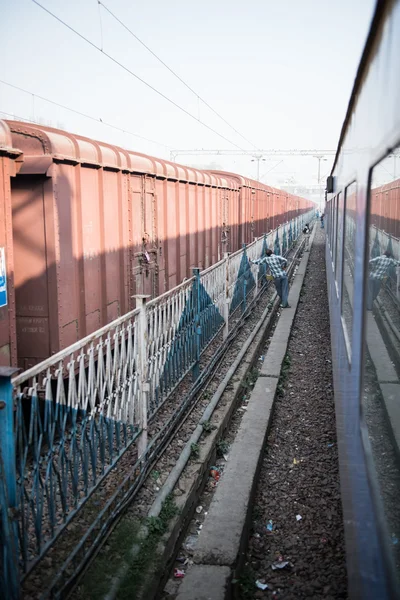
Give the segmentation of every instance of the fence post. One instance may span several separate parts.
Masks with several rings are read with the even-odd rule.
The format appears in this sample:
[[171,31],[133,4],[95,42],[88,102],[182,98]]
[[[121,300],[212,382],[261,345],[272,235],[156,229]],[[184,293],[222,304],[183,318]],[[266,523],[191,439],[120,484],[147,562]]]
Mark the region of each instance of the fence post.
[[194,287],[194,315],[195,337],[195,362],[192,371],[192,377],[194,382],[198,379],[200,372],[201,337],[200,312],[201,311],[200,296],[200,268],[193,268],[193,274],[195,278]]
[[[247,269],[245,269],[243,276],[243,297],[242,312],[243,314],[246,310],[246,305],[247,287],[248,283],[247,282]],[[243,244],[243,252],[245,257],[247,256],[246,253],[246,244]]]
[[14,419],[13,392],[11,377],[18,369],[10,367],[0,367],[0,488],[4,493],[0,493],[1,503],[0,510],[1,518],[0,522],[1,534],[3,562],[1,568],[5,570],[3,574],[6,594],[10,600],[19,600],[18,534],[17,524],[15,518],[17,507],[16,467]]
[[257,296],[258,292],[258,287],[259,269],[259,265],[256,265],[255,278],[255,285],[254,300]]
[[133,297],[136,299],[136,306],[139,310],[138,329],[138,342],[137,346],[138,350],[139,384],[139,405],[138,410],[140,433],[138,444],[138,453],[139,459],[146,452],[147,446],[147,420],[148,394],[150,390],[148,379],[148,325],[146,305],[150,295],[137,294]]
[[225,287],[224,310],[224,319],[225,323],[223,335],[224,341],[228,337],[229,331],[229,254],[227,251],[224,255],[225,265]]

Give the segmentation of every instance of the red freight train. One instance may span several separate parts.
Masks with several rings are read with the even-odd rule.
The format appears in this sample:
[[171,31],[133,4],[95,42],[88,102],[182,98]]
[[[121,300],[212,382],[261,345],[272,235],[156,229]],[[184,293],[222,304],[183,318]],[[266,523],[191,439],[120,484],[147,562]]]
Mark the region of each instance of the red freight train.
[[69,345],[133,308],[132,296],[137,293],[158,295],[180,283],[196,267],[203,269],[220,259],[225,251],[233,251],[294,216],[309,210],[311,202],[233,174],[204,172],[133,152],[48,127],[4,120],[0,125],[0,216],[0,247],[4,247],[7,261],[8,305],[0,309],[0,365],[16,364],[25,369]]

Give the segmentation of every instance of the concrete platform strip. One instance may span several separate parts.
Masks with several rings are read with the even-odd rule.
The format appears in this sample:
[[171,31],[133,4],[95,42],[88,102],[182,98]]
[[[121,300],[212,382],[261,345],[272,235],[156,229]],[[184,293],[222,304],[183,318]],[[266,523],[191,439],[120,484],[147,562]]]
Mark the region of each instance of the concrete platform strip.
[[[194,564],[188,570],[180,587],[176,600],[222,600],[231,596],[231,581],[235,571],[240,566],[248,536],[251,514],[251,502],[255,491],[258,474],[273,410],[277,385],[288,344],[291,330],[297,308],[309,258],[309,252],[304,254],[290,290],[289,296],[291,307],[282,311],[270,344],[260,373],[230,452],[228,462],[215,493],[198,539],[194,555]],[[315,226],[309,243],[311,249],[315,233]]]

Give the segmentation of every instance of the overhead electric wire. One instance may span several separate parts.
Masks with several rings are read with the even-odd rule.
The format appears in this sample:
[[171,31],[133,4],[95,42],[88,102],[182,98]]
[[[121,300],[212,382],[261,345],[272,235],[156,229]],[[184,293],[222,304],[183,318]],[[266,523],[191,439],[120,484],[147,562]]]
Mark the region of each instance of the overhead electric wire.
[[98,0],[98,4],[102,6],[123,28],[127,31],[150,53],[167,69],[192,93],[210,110],[227,125],[238,135],[250,145],[257,150],[257,146],[250,141],[234,127],[204,99],[188,84],[167,64],[148,46],[122,21],[100,0]]
[[136,133],[134,133],[104,121],[100,118],[97,118],[52,100],[20,87],[0,79],[0,83],[32,96],[56,106],[96,122],[104,125],[108,127],[129,135],[136,137],[143,140],[172,150],[172,148],[168,145],[148,138]]
[[147,87],[191,118],[202,125],[215,134],[240,150],[245,151],[239,145],[233,142],[217,131],[196,117],[191,113],[164,94],[156,88],[147,82],[111,55],[103,50],[93,42],[80,33],[63,20],[41,4],[36,0],[32,0],[32,2],[59,22],[88,44],[100,52],[125,71],[142,83]]

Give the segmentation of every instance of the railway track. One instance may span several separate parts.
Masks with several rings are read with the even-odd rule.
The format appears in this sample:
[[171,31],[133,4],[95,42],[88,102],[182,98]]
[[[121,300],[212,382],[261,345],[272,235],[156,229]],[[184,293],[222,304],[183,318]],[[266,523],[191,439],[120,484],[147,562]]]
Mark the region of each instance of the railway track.
[[[135,500],[133,510],[138,520],[146,517],[148,507],[156,495],[158,485],[147,482],[150,472],[160,472],[159,484],[163,484],[165,478],[180,455],[183,445],[196,427],[210,397],[218,387],[218,382],[225,376],[246,339],[249,331],[265,311],[271,314],[273,307],[271,301],[274,294],[269,284],[264,286],[242,315],[238,314],[231,322],[232,330],[227,340],[223,341],[221,332],[204,353],[201,360],[201,372],[198,382],[193,387],[189,376],[184,379],[159,412],[156,420],[150,423],[149,434],[151,441],[148,453],[148,467],[137,477],[140,466],[135,448],[128,449],[104,481],[95,491],[82,509],[71,522],[38,566],[23,582],[24,599],[55,597],[64,597],[71,592],[130,504]],[[289,252],[290,274],[293,275],[297,258],[302,249],[302,242]],[[186,400],[175,408],[177,398],[183,396]],[[42,593],[44,581],[47,585],[46,592]]]

